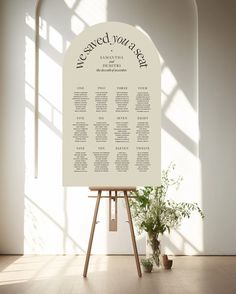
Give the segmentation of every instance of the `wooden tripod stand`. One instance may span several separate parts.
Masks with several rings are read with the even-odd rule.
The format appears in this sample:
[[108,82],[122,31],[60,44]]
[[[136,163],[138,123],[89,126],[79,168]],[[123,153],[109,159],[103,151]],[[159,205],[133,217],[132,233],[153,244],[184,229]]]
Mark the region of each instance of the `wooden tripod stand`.
[[[127,213],[133,247],[136,264],[138,275],[140,277],[142,276],[139,259],[138,256],[138,252],[135,237],[133,225],[131,214],[128,197],[128,192],[136,190],[135,189],[135,187],[90,187],[91,192],[92,191],[96,191],[98,192],[97,196],[88,196],[91,197],[97,197],[94,213],[93,219],[88,246],[85,263],[84,268],[83,276],[86,277],[88,269],[89,261],[91,253],[93,239],[94,235],[95,227],[97,223],[97,218],[99,207],[101,197],[102,198],[109,198],[109,227],[110,231],[116,231],[117,229],[117,199],[120,198],[124,198],[126,206]],[[115,201],[115,218],[111,220],[111,200]],[[102,196],[102,191],[107,191],[109,192],[109,196]],[[117,192],[123,192],[123,196],[119,196],[118,197]],[[115,192],[115,196],[112,196],[112,192]]]

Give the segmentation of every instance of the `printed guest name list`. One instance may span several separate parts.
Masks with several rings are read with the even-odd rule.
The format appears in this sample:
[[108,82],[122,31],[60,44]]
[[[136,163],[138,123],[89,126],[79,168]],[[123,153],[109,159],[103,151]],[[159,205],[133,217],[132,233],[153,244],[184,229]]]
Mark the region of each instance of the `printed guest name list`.
[[157,50],[151,40],[136,28],[120,23],[105,23],[89,28],[76,38],[66,53],[63,71],[63,185],[68,186],[133,186],[160,185],[160,64]]

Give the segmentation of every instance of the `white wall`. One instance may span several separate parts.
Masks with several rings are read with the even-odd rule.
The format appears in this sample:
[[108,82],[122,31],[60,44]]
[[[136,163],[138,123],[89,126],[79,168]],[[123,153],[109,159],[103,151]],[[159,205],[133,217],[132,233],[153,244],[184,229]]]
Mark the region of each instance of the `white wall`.
[[[172,0],[145,1],[123,0],[94,1],[90,0],[42,0],[41,14],[42,18],[40,45],[40,86],[39,157],[39,179],[33,179],[33,100],[34,78],[33,38],[34,6],[31,0],[19,1],[0,1],[1,26],[0,43],[1,80],[0,95],[0,138],[1,142],[0,157],[0,253],[80,253],[86,250],[94,202],[86,197],[88,188],[69,188],[64,190],[61,185],[61,67],[66,46],[84,27],[106,20],[126,22],[140,27],[149,33],[163,57],[162,78],[163,117],[162,124],[162,160],[164,168],[172,159],[176,162],[179,173],[184,175],[184,182],[178,194],[178,199],[197,201],[202,205],[207,217],[203,224],[197,216],[184,222],[183,226],[171,235],[163,237],[163,250],[178,254],[235,254],[233,228],[234,219],[233,208],[235,204],[233,192],[233,152],[236,140],[233,127],[236,119],[233,113],[235,87],[233,79],[236,70],[234,60],[235,45],[233,27],[233,1],[228,1],[223,10],[219,1],[198,1],[199,17],[199,38],[197,30],[197,12],[193,1],[189,0],[176,1]],[[128,253],[132,251],[123,203],[119,207],[119,230],[117,234],[107,232],[107,202],[103,200],[99,218],[101,222],[97,227],[93,248],[95,253]],[[145,238],[140,236],[138,242],[140,252],[145,252]],[[197,61],[198,39],[199,41],[199,65]],[[199,66],[199,86],[197,75]]]
[[203,207],[206,213],[207,217],[204,223],[204,251],[208,254],[236,254],[236,236],[235,231],[236,215],[235,210],[236,204],[235,181],[235,169],[236,161],[235,157],[236,143],[236,117],[235,113],[236,109],[236,85],[235,81],[236,73],[236,60],[235,56],[236,48],[236,2],[232,0],[222,1],[216,1],[210,0],[206,1],[198,0],[199,18],[199,74],[200,96],[199,106],[200,130],[201,137],[200,142],[200,156],[202,168],[202,191]]
[[21,1],[0,1],[0,74],[0,253],[23,253],[24,235],[23,221],[24,217],[24,179],[25,175],[24,162],[24,51],[24,7]]

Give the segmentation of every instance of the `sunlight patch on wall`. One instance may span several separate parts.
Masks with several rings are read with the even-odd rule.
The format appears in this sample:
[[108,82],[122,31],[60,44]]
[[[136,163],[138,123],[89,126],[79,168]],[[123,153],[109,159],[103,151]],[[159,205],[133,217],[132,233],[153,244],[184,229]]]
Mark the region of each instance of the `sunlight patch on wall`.
[[72,8],[76,2],[76,0],[64,0],[64,1],[68,7],[68,8]]
[[[201,206],[202,202],[201,195],[201,188],[200,175],[201,167],[199,158],[189,150],[175,138],[169,134],[166,130],[162,129],[162,149],[164,154],[162,157],[162,166],[166,168],[172,160],[176,165],[176,175],[180,175],[183,176],[183,180],[180,186],[179,190],[169,189],[169,197],[177,201],[196,202]],[[162,247],[165,252],[171,254],[193,254],[200,254],[203,250],[203,221],[199,215],[194,213],[191,218],[191,221],[187,218],[176,232],[173,231],[170,235],[166,234],[163,239]],[[193,223],[194,225],[194,231],[193,228]]]
[[25,18],[25,22],[34,32],[35,30],[35,20],[32,16],[31,17],[28,13]]
[[[39,36],[46,40],[47,38],[48,33],[48,29],[46,21],[42,18],[40,16],[39,21]],[[25,21],[26,25],[34,31],[35,31],[35,21],[33,17],[28,14],[27,14],[25,18]]]
[[61,92],[62,84],[62,71],[61,67],[57,62],[53,60],[53,58],[46,53],[45,54],[44,50],[40,49],[39,52],[40,67],[39,68],[39,93],[50,103],[51,103],[54,108],[61,112],[62,110],[62,90]]
[[101,1],[93,0],[81,0],[75,9],[75,13],[88,25],[90,26],[107,20],[107,0],[99,0]]
[[51,106],[46,99],[45,99],[41,96],[40,95],[39,104],[39,113],[43,115],[43,117],[47,119],[48,121],[52,122],[52,113],[53,111]]
[[161,55],[160,53],[159,56],[160,60],[161,68],[163,68],[164,62],[164,60],[162,56]]
[[44,19],[40,17],[39,20],[39,36],[46,40],[48,37],[48,28],[47,23]]
[[54,48],[59,52],[62,53],[63,51],[63,40],[62,36],[55,28],[50,25],[49,28],[49,41],[50,45]]
[[176,128],[177,127],[189,137],[193,142],[198,143],[199,141],[198,119],[198,115],[191,105],[191,104],[188,99],[184,93],[181,89],[178,89],[174,94],[169,106],[165,113],[166,117],[175,124]]
[[77,35],[83,31],[85,27],[84,21],[83,23],[76,15],[73,15],[71,18],[71,29],[74,34]]
[[[202,202],[201,191],[201,164],[198,156],[199,140],[199,133],[198,114],[191,103],[194,97],[187,97],[183,89],[178,85],[178,80],[174,75],[171,69],[164,59],[160,56],[162,67],[161,78],[162,102],[162,120],[163,122],[161,139],[162,137],[162,168],[166,168],[172,161],[176,164],[176,175],[183,176],[183,180],[178,191],[171,189],[169,191],[169,196],[177,201],[196,202],[201,206]],[[201,254],[203,251],[203,221],[199,215],[196,213],[192,215],[191,220],[186,219],[178,230],[174,230],[170,235],[166,234],[161,238],[162,242],[162,249],[163,253],[172,254]],[[194,232],[193,230],[194,223]]]
[[67,40],[66,41],[66,45],[65,49],[68,49],[71,44],[72,43]]
[[161,92],[161,105],[162,107],[167,103],[168,97],[164,92]]
[[56,128],[57,129],[61,132],[62,132],[62,113],[56,109],[54,108],[52,111],[52,122],[53,124]]
[[172,73],[168,67],[164,67],[164,68],[161,75],[162,81],[161,86],[162,84],[162,90],[166,95],[170,95],[173,91],[177,85],[177,82],[175,78]]
[[34,100],[34,88],[26,82],[25,85],[25,99],[30,105],[34,106],[35,101]]
[[[63,224],[63,215],[58,215],[59,208],[62,202],[60,194],[54,190],[50,194],[50,198],[46,200],[43,196],[49,194],[47,189],[42,187],[48,183],[37,182],[35,181],[30,183],[30,188],[29,186],[30,191],[26,194],[25,199],[25,253],[35,253],[42,254],[46,252],[51,254],[56,252],[58,253],[62,251],[62,240],[63,236],[62,232]],[[26,195],[30,195],[29,197]]]

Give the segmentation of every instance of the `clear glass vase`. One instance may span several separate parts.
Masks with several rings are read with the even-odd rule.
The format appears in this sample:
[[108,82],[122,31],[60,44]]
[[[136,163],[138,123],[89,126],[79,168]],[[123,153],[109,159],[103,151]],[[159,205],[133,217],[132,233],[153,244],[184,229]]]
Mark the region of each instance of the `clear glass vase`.
[[160,265],[160,241],[158,239],[158,233],[152,232],[148,232],[148,243],[152,250],[152,255],[151,255],[155,263],[159,268]]

